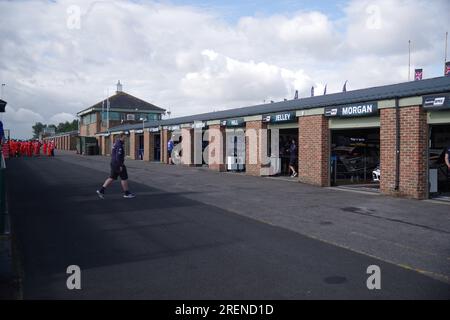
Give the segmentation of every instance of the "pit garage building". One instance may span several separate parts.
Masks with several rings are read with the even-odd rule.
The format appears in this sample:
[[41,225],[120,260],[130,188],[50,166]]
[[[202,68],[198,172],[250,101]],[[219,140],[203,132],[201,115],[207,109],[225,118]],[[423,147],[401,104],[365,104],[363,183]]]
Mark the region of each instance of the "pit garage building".
[[[244,132],[249,129],[267,129],[270,136],[270,130],[279,129],[279,143],[281,147],[294,138],[298,145],[298,182],[324,187],[335,186],[350,186],[365,189],[375,189],[384,194],[419,199],[434,197],[445,197],[450,195],[450,173],[444,161],[444,152],[450,145],[450,77],[435,78],[299,99],[246,107],[131,125],[118,126],[97,134],[104,155],[108,155],[115,136],[120,133],[127,133],[127,156],[131,158],[168,163],[167,142],[174,133],[180,136],[182,145],[181,164],[188,165],[195,163],[194,144],[194,134],[200,130],[213,129],[222,135],[222,140],[211,136],[202,146],[202,151],[208,144],[220,152],[220,156],[231,155],[224,159],[224,164],[210,164],[209,169],[217,171],[241,171],[248,175],[282,175],[286,173],[284,154],[272,154],[268,146],[268,154],[273,162],[277,162],[275,172],[265,174],[258,155],[257,161],[249,162],[249,144],[256,140],[247,138]],[[229,131],[234,133],[233,140],[226,144],[219,142],[225,140]]]

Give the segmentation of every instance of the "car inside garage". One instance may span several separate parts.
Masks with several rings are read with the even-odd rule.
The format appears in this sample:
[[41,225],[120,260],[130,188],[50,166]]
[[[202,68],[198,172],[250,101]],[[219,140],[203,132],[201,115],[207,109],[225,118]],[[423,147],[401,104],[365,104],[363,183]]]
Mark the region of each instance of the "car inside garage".
[[331,162],[330,168],[331,184],[333,186],[350,185],[368,188],[379,188],[379,181],[380,175],[379,171],[380,155],[380,128],[372,128],[360,129],[342,130],[331,130],[331,154],[330,158]]
[[429,172],[429,193],[431,198],[439,198],[443,200],[446,199],[450,201],[450,171],[445,161],[445,155],[450,145],[450,124],[442,124],[438,125],[430,125],[429,128],[428,162]]

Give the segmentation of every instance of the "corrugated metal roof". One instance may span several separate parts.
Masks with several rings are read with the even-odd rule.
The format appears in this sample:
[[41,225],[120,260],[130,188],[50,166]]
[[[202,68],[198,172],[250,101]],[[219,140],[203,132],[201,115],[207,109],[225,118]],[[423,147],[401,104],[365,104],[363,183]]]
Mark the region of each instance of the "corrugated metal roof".
[[[217,120],[257,115],[314,108],[349,104],[398,98],[412,97],[438,93],[450,92],[450,77],[439,77],[435,78],[369,88],[351,91],[285,101],[226,110],[206,113],[157,121],[153,124],[147,123],[146,128],[159,125],[163,126],[190,123],[197,121]],[[129,130],[133,129],[130,125],[127,127],[121,126],[109,129],[111,131]]]

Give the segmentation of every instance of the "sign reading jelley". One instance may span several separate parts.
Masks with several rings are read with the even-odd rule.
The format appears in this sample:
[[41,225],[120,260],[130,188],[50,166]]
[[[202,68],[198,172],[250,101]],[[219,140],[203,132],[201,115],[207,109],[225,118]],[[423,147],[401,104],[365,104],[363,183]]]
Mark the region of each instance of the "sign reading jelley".
[[356,104],[352,105],[348,105],[332,107],[325,107],[325,117],[354,117],[373,116],[378,114],[378,102],[368,102],[366,103]]
[[443,95],[424,96],[423,99],[423,105],[424,109],[435,110],[437,110],[450,109],[450,95],[448,94],[441,94]]
[[280,113],[268,115],[264,115],[262,118],[262,122],[273,123],[294,122],[296,121],[296,113],[294,112],[283,112],[285,113]]

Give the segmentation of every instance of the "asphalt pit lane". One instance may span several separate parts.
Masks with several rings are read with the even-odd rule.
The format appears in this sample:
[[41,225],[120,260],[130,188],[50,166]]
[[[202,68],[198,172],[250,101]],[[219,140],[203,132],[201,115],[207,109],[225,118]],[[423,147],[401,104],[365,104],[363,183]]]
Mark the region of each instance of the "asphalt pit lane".
[[333,223],[329,221],[321,221],[319,224],[323,226],[333,225]]
[[376,210],[367,208],[359,207],[344,207],[346,208],[341,208],[342,211],[354,213],[366,215],[372,215],[376,213]]
[[347,282],[348,281],[346,277],[340,276],[332,276],[324,278],[324,282],[328,284],[342,284]]

